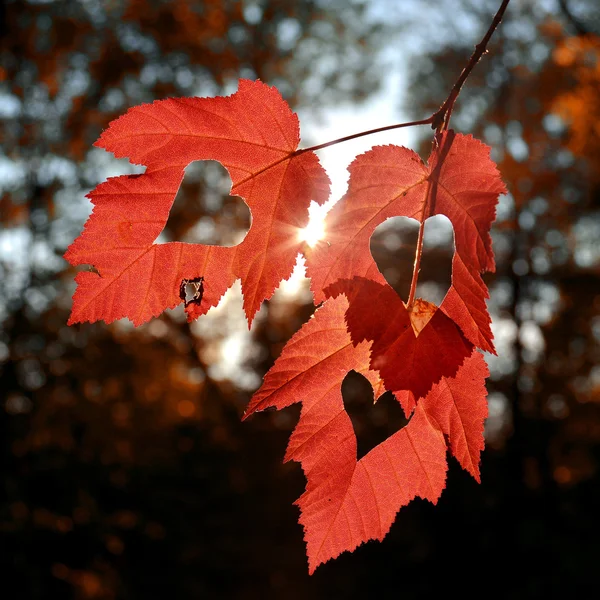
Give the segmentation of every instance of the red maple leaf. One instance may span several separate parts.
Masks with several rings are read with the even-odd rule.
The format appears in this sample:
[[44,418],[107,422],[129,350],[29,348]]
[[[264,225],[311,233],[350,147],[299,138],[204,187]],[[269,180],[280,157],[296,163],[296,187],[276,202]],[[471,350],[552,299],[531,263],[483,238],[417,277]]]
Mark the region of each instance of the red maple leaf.
[[301,512],[300,521],[304,527],[310,574],[320,564],[371,539],[382,540],[389,530],[399,509],[417,496],[436,503],[444,487],[447,468],[445,435],[449,440],[451,450],[463,467],[479,480],[479,455],[483,447],[483,422],[487,414],[484,382],[488,372],[482,356],[476,351],[466,360],[455,378],[442,378],[418,404],[408,424],[357,461],[357,444],[351,421],[344,407],[341,391],[342,381],[351,369],[363,374],[373,386],[375,400],[385,391],[377,373],[369,368],[369,343],[363,342],[355,346],[346,330],[344,315],[348,307],[348,300],[341,296],[325,303],[288,343],[249,405],[244,418],[255,412],[271,407],[283,408],[301,400],[302,409],[299,421],[291,437],[285,460],[299,460],[307,478],[306,490],[297,502]]
[[448,131],[436,137],[436,144],[427,165],[411,149],[395,146],[379,146],[357,157],[349,167],[350,177],[348,193],[329,213],[326,223],[326,237],[307,256],[307,269],[316,303],[327,298],[327,289],[339,280],[349,280],[359,276],[382,284],[386,283],[370,252],[370,238],[377,226],[389,218],[399,216],[411,217],[422,223],[431,216],[443,214],[449,218],[454,228],[455,254],[453,261],[452,285],[440,307],[441,311],[459,326],[467,339],[481,349],[494,352],[490,322],[485,302],[488,293],[479,273],[493,271],[495,267],[489,231],[494,218],[498,195],[507,192],[495,165],[489,156],[489,148],[472,137]]
[[473,352],[473,345],[466,339],[457,325],[434,305],[420,301],[417,306],[427,304],[426,317],[418,325],[413,311],[409,312],[397,293],[387,283],[383,284],[367,279],[357,277],[352,280],[342,280],[326,289],[327,293],[331,298],[343,294],[348,298],[349,307],[346,313],[346,323],[353,342],[372,341],[370,364],[371,368],[378,371],[385,384],[386,389],[396,391],[408,390],[418,399],[425,396],[434,384],[442,377],[454,377],[463,361]]
[[[236,279],[241,278],[245,312],[250,323],[263,300],[269,298],[281,281],[289,277],[302,244],[297,232],[307,225],[309,201],[325,202],[329,192],[329,180],[313,152],[295,154],[299,141],[298,119],[276,89],[259,82],[240,80],[239,91],[230,97],[169,99],[135,107],[111,124],[95,144],[148,169],[144,174],[111,178],[89,194],[95,208],[81,235],[67,250],[65,257],[73,265],[92,264],[96,272],[78,273],[70,323],[103,319],[106,323],[127,316],[137,325],[182,302],[180,291],[182,282],[202,279],[204,292],[186,306],[189,320],[203,314],[218,301]],[[244,199],[252,212],[252,225],[243,242],[232,248],[180,243],[155,244],[167,221],[170,209],[184,175],[184,169],[192,161],[210,159],[220,161],[230,174],[233,184],[231,193]]]

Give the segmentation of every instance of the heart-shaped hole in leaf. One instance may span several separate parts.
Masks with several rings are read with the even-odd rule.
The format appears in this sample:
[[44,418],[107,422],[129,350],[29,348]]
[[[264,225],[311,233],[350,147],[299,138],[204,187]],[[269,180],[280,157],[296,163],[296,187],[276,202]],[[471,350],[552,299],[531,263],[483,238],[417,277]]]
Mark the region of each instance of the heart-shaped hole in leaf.
[[359,460],[391,435],[396,432],[408,422],[398,401],[390,391],[381,395],[375,403],[373,389],[367,378],[353,370],[348,373],[342,383],[341,389],[345,409],[350,417],[357,441],[357,460]]
[[227,247],[233,247],[242,242],[250,227],[250,210],[241,197],[230,195],[232,181],[226,169],[218,161],[194,161],[185,168],[185,175],[169,214],[169,218],[159,241],[177,241]]
[[[419,230],[419,221],[406,217],[394,217],[379,225],[370,240],[371,253],[380,271],[405,303],[409,296]],[[452,226],[448,218],[442,215],[437,215],[426,220],[425,225],[423,251],[417,288],[415,296],[439,306],[451,285],[452,260],[454,251],[453,234]]]

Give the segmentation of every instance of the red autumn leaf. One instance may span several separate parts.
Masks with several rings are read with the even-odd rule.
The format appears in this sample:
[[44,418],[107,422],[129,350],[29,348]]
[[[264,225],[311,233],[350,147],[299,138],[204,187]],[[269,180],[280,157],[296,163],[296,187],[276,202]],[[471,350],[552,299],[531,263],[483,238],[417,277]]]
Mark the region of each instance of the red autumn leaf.
[[384,284],[385,280],[370,253],[369,241],[376,227],[387,219],[396,216],[407,216],[422,222],[433,215],[444,214],[450,219],[454,229],[455,251],[451,287],[439,309],[458,324],[466,338],[477,347],[493,352],[492,335],[485,300],[489,295],[479,273],[494,270],[495,266],[489,232],[495,213],[498,195],[506,192],[496,167],[489,157],[489,148],[474,138],[448,131],[437,138],[437,144],[426,166],[417,154],[406,148],[395,146],[379,146],[357,157],[349,167],[350,177],[348,193],[331,211],[326,221],[327,237],[307,255],[307,269],[316,303],[323,301],[327,295],[326,289],[340,279],[365,278]]
[[454,322],[434,305],[425,319],[421,319],[416,329],[415,314],[409,312],[395,290],[388,285],[358,277],[351,280],[342,280],[326,289],[327,295],[335,297],[342,293],[348,298],[349,306],[345,316],[347,326],[353,342],[372,341],[370,367],[379,372],[386,389],[396,391],[409,390],[416,400],[427,395],[433,384],[443,377],[453,377],[463,362],[473,352],[473,345],[467,340]]
[[344,408],[340,385],[350,369],[361,373],[373,384],[375,399],[384,391],[377,373],[369,369],[369,344],[364,342],[354,345],[346,329],[344,317],[349,301],[341,296],[326,302],[288,343],[273,368],[267,373],[263,385],[254,396],[245,415],[271,407],[283,408],[299,401],[303,402],[300,419],[291,437],[285,460],[299,460],[307,478],[306,492],[296,501],[301,511],[300,523],[304,526],[310,574],[320,564],[371,539],[382,540],[390,528],[399,509],[417,496],[436,503],[445,485],[447,465],[445,434],[449,437],[451,449],[462,465],[478,479],[479,453],[483,447],[483,420],[486,414],[484,381],[487,371],[482,357],[476,350],[465,362],[454,379],[443,378],[417,406],[407,426],[391,436],[358,461],[356,439],[350,419]]
[[[329,180],[313,152],[294,154],[299,142],[299,122],[277,90],[259,82],[241,80],[238,92],[229,97],[169,99],[135,107],[111,124],[95,144],[146,168],[145,174],[113,178],[99,185],[89,196],[95,207],[81,235],[69,248],[65,256],[73,265],[92,264],[96,272],[79,272],[70,323],[101,320],[108,322],[127,316],[137,325],[182,302],[180,291],[182,282],[203,277],[203,294],[186,307],[190,321],[214,306],[236,279],[241,278],[245,312],[250,323],[263,300],[269,298],[282,280],[290,277],[298,252],[303,248],[297,232],[307,225],[309,201],[325,202],[329,192]],[[171,206],[184,175],[184,169],[192,161],[209,159],[220,161],[230,174],[233,184],[231,193],[244,199],[252,212],[252,225],[243,242],[232,248],[180,243],[156,244],[156,240],[166,224]]]
[[451,452],[465,470],[480,483],[480,475],[479,471],[480,455],[484,448],[484,422],[488,414],[485,381],[489,374],[486,363],[482,355],[476,350],[465,361],[454,378],[442,378],[438,384],[434,386],[426,398],[425,409],[429,417],[437,422],[442,431],[449,439]]

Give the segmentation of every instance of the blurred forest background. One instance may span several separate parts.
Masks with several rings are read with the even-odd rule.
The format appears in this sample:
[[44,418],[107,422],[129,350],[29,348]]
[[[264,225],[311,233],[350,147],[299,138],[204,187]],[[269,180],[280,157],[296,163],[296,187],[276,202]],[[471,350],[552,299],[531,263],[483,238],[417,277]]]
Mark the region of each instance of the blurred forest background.
[[[314,310],[305,284],[281,290],[262,308],[251,334],[245,333],[239,294],[231,293],[223,306],[189,326],[178,309],[135,330],[128,322],[66,327],[75,275],[60,256],[80,231],[91,207],[83,195],[106,177],[135,169],[90,146],[108,123],[131,106],[169,96],[214,95],[235,91],[238,77],[259,78],[278,87],[294,108],[307,112],[367,101],[384,83],[391,65],[381,59],[383,49],[408,71],[401,115],[424,119],[440,105],[494,15],[500,0],[373,0],[369,2],[338,0],[5,0],[0,3],[0,118],[2,122],[0,164],[0,597],[8,599],[287,598],[431,597],[473,589],[488,598],[579,597],[597,587],[600,551],[600,9],[597,0],[513,0],[482,61],[468,81],[453,116],[453,126],[488,142],[511,194],[501,199],[493,235],[498,271],[488,279],[499,357],[490,359],[489,407],[480,486],[451,461],[448,485],[437,507],[419,500],[402,509],[384,543],[370,543],[322,567],[309,578],[295,500],[305,488],[300,466],[281,462],[298,413],[297,407],[240,421],[244,407],[287,340]],[[239,242],[250,222],[243,202],[228,196],[228,179],[221,167],[213,163],[188,168],[163,239],[232,245]],[[349,375],[343,389],[363,454],[399,427],[399,410],[387,395],[375,406],[360,377]],[[418,228],[400,219],[379,228],[371,247],[387,279],[406,295]],[[452,245],[450,226],[441,221],[428,230],[420,291],[437,300],[448,286]],[[422,154],[427,155],[431,132],[423,130]],[[347,133],[363,129],[358,122],[349,122]]]

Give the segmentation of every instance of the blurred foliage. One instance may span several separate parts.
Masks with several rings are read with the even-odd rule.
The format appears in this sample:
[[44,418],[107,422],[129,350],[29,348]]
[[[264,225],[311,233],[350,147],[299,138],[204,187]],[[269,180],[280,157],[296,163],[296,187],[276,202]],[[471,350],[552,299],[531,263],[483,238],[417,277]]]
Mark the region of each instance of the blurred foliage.
[[[105,177],[136,169],[90,147],[104,126],[130,106],[168,96],[209,95],[234,92],[238,77],[260,78],[279,87],[294,107],[322,108],[347,100],[360,101],[376,90],[384,74],[378,52],[392,40],[392,4],[374,1],[389,18],[384,26],[370,20],[365,2],[301,0],[238,1],[88,0],[1,3],[0,158],[0,461],[0,563],[3,598],[353,598],[400,593],[407,599],[462,592],[481,575],[486,596],[515,599],[581,595],[594,581],[599,554],[600,376],[600,223],[599,214],[600,30],[595,0],[565,0],[553,5],[513,0],[506,18],[459,98],[452,125],[488,141],[511,194],[501,201],[494,236],[499,271],[489,281],[499,357],[490,359],[490,414],[480,487],[452,464],[447,488],[436,508],[417,501],[402,510],[384,545],[369,544],[308,576],[302,534],[293,503],[305,486],[299,466],[280,463],[298,409],[262,414],[243,424],[238,420],[248,398],[285,343],[313,310],[305,283],[298,294],[278,293],[261,311],[251,334],[244,332],[239,299],[233,292],[222,307],[189,327],[178,310],[135,330],[127,322],[66,327],[73,274],[59,257],[79,231],[90,207],[82,195]],[[416,117],[428,116],[442,102],[497,7],[497,2],[415,0],[394,5],[403,34],[393,43],[413,45],[407,99]],[[220,165],[194,163],[189,167],[163,238],[235,245],[249,226],[249,212],[239,199],[228,197],[228,178]],[[403,423],[388,393],[374,407],[358,376],[350,374],[343,389],[363,454]],[[379,227],[371,248],[387,279],[406,297],[416,238],[416,227],[403,219]],[[439,302],[449,283],[452,232],[448,222],[436,217],[427,226],[419,294]],[[419,23],[405,21],[410,9]]]

